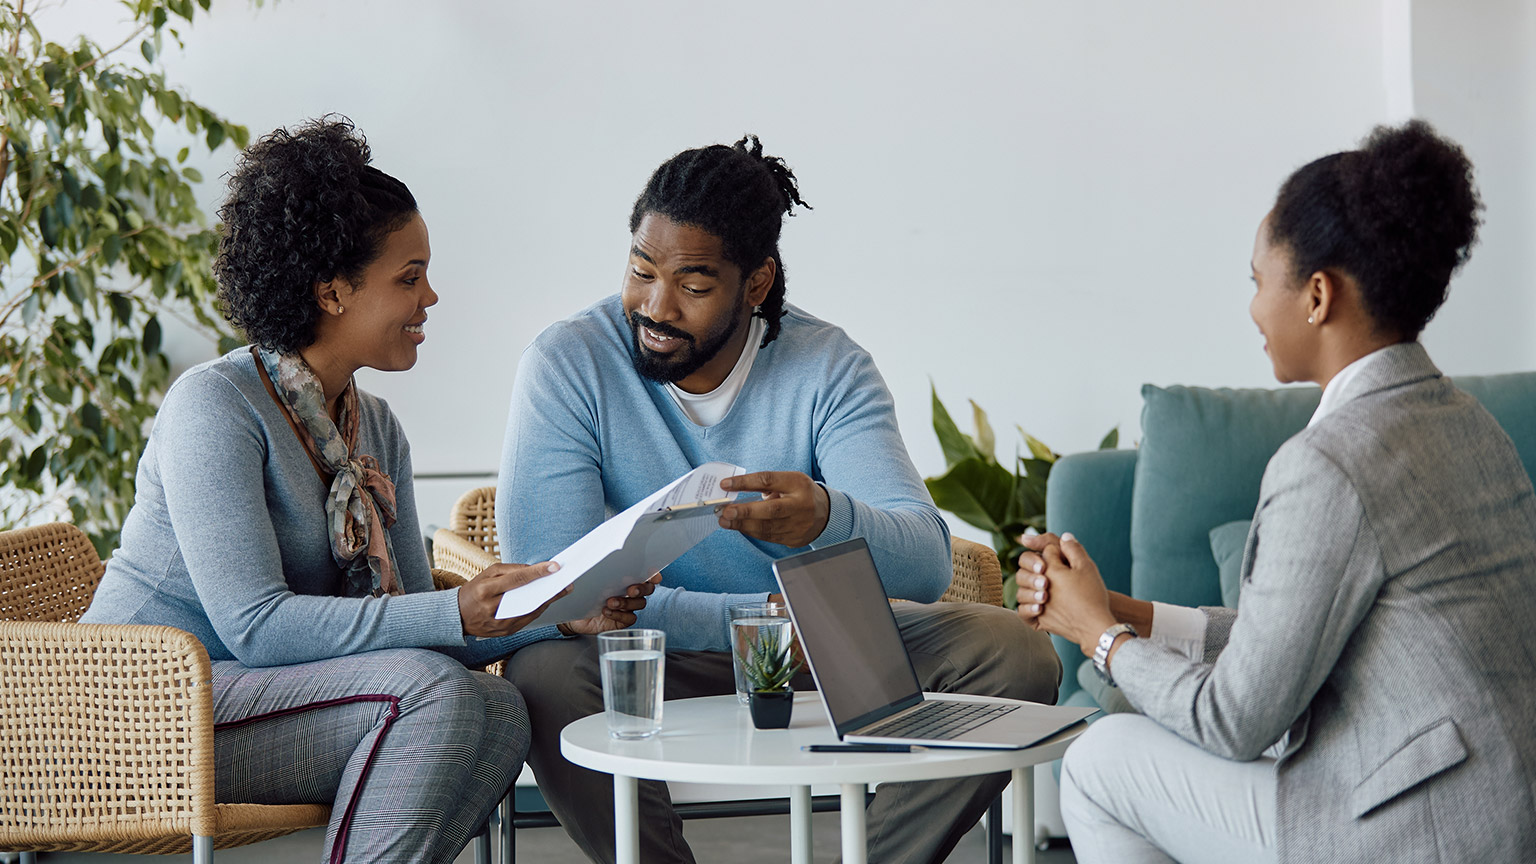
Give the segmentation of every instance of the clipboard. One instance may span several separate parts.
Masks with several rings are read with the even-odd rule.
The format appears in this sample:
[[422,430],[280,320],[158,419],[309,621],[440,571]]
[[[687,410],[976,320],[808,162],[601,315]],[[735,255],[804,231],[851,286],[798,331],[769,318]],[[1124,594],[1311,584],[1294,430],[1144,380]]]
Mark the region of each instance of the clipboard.
[[[724,492],[718,480],[746,472],[742,467],[714,461],[694,469],[657,492],[601,524],[552,559],[561,565],[561,570],[504,593],[496,614],[499,619],[528,614],[570,585],[572,592],[554,603],[528,626],[536,626],[586,618],[600,613],[610,597],[623,595],[630,585],[641,582],[677,559],[718,529],[718,511],[738,495]],[[678,501],[679,497],[702,489],[708,498]]]

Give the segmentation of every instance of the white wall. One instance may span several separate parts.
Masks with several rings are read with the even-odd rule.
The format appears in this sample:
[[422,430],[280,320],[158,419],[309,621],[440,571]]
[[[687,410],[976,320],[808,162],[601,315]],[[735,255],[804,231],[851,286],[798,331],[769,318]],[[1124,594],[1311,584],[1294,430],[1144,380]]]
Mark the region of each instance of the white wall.
[[[1115,423],[1127,444],[1137,437],[1141,382],[1271,387],[1270,370],[1246,311],[1252,234],[1286,173],[1316,156],[1347,147],[1402,107],[1405,75],[1391,50],[1396,0],[1105,2],[781,2],[767,5],[675,0],[640,3],[288,0],[257,10],[226,2],[190,30],[186,52],[167,51],[167,72],[201,100],[260,131],[332,110],[347,113],[371,136],[378,165],[412,185],[433,233],[432,278],[441,295],[418,367],[408,375],[367,375],[364,385],[390,398],[412,438],[419,472],[494,472],[518,352],[543,326],[617,289],[625,259],[627,210],[652,168],[678,150],[755,132],[793,167],[814,210],[789,220],[782,243],[792,302],[842,325],[873,353],[894,393],[910,451],[924,474],[943,469],[929,425],[928,379],[958,414],[972,396],[989,410],[1006,451],[1015,421],[1063,452],[1089,448]],[[1431,117],[1466,140],[1481,168],[1490,221],[1483,245],[1428,339],[1449,372],[1487,372],[1536,367],[1536,326],[1527,285],[1536,184],[1530,173],[1532,9],[1520,0],[1412,2],[1413,84]],[[423,487],[426,518],[437,518],[464,479]]]
[[1462,274],[1453,284],[1451,299],[1426,333],[1425,342],[1446,371],[1483,373],[1536,368],[1536,207],[1536,29],[1536,3],[1524,0],[1413,0],[1414,91],[1417,111],[1462,144],[1476,167],[1486,209],[1478,246]]

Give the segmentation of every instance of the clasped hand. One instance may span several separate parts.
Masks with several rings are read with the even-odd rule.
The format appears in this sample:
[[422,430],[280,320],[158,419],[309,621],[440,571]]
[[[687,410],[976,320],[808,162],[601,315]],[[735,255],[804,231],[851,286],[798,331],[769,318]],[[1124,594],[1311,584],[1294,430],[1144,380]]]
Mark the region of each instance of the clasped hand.
[[1018,616],[1033,628],[1064,637],[1076,643],[1090,656],[1101,634],[1117,622],[1110,609],[1109,594],[1096,565],[1081,544],[1070,533],[1061,537],[1050,533],[1022,537],[1021,542],[1028,550],[1020,555],[1017,578]]
[[728,492],[761,492],[763,500],[728,504],[719,514],[719,526],[738,531],[746,535],[793,548],[807,546],[825,530],[829,517],[830,503],[827,491],[808,476],[800,472],[778,471],[762,471],[724,479],[720,487]]
[[[460,588],[458,600],[463,628],[466,634],[483,637],[498,637],[517,632],[542,615],[549,605],[569,593],[571,588],[566,588],[537,609],[526,615],[503,619],[495,617],[502,595],[515,588],[557,571],[560,565],[550,562],[543,562],[535,565],[493,564]],[[589,618],[562,623],[561,631],[582,635],[591,635],[630,626],[636,622],[635,613],[646,606],[646,599],[660,582],[660,572],[644,581],[628,586],[625,595],[609,598],[601,612]]]

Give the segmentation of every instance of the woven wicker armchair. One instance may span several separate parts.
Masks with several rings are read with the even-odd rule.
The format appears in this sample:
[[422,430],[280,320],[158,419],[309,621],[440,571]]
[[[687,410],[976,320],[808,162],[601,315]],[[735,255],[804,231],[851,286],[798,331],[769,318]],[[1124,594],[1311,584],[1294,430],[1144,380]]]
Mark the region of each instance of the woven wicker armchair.
[[952,582],[940,599],[941,602],[969,602],[1004,607],[1003,588],[1003,578],[998,557],[990,547],[957,537],[951,537],[953,574]]
[[467,579],[473,578],[486,568],[500,561],[494,515],[496,490],[493,485],[470,490],[461,496],[452,507],[448,527],[439,529],[434,533],[432,545],[434,567],[456,573]]
[[57,523],[0,534],[0,760],[6,780],[0,788],[0,851],[73,851],[194,855],[195,862],[210,861],[213,849],[239,846],[327,824],[331,808],[321,805],[219,804],[214,799],[213,719],[210,662],[205,648],[189,633],[166,626],[78,624],[105,569],[85,535],[72,525]]
[[[433,539],[433,557],[435,567],[456,573],[468,579],[500,560],[495,521],[495,487],[488,486],[470,490],[460,497],[450,512],[449,527],[436,530]],[[952,538],[953,575],[951,584],[940,599],[944,602],[973,602],[1003,607],[1002,573],[997,556],[989,547],[960,538]]]

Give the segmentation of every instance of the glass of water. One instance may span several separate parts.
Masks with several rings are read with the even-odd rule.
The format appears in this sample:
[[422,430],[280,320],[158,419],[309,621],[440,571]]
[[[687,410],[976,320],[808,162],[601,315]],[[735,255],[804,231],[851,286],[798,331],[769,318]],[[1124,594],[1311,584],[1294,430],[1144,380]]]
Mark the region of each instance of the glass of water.
[[598,634],[601,675],[604,703],[610,735],[618,739],[641,739],[650,737],[661,729],[665,657],[665,632],[657,629],[625,629]]
[[782,603],[759,602],[729,606],[729,643],[731,647],[736,694],[740,703],[749,704],[749,688],[746,682],[741,659],[750,654],[751,648],[761,636],[769,636],[763,630],[778,631],[770,635],[778,638],[777,645],[787,645],[791,643],[793,629],[787,606]]

